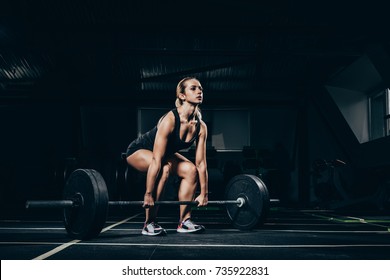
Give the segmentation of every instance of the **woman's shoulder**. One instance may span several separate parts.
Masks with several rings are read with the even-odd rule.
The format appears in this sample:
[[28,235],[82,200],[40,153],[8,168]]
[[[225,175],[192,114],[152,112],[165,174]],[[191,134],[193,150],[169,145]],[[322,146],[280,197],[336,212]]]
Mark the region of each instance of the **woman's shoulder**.
[[172,110],[168,112],[161,117],[158,123],[158,127],[162,126],[160,125],[167,126],[174,126],[175,124],[175,116],[173,112],[173,110]]
[[167,118],[169,122],[175,122],[175,118],[176,118],[174,110],[176,109],[174,109],[166,113],[165,118]]

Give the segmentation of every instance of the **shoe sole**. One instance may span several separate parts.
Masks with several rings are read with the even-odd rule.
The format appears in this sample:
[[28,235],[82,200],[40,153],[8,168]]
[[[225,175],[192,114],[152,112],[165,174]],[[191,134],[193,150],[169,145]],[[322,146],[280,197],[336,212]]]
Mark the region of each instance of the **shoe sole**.
[[180,233],[200,233],[204,231],[205,229],[206,228],[202,227],[199,229],[195,229],[191,230],[185,229],[177,229],[177,232]]
[[141,235],[150,236],[154,236],[163,235],[167,233],[165,232],[167,231],[163,230],[157,233],[152,233],[145,231],[140,232],[143,234]]

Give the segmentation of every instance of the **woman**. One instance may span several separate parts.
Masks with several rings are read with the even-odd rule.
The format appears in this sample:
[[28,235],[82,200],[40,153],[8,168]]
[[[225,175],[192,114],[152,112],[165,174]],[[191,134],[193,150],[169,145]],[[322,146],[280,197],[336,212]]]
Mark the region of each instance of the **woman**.
[[[161,118],[155,127],[132,142],[127,149],[127,163],[142,172],[147,172],[146,187],[143,206],[146,212],[146,218],[142,234],[147,235],[157,235],[165,233],[164,229],[155,222],[157,210],[153,202],[159,200],[166,182],[170,174],[177,174],[181,180],[178,195],[179,201],[190,201],[194,200],[196,188],[200,184],[200,193],[195,199],[200,207],[208,204],[208,178],[206,158],[207,125],[202,121],[199,107],[203,100],[203,89],[199,81],[192,77],[186,77],[179,82],[176,89],[176,108],[170,111]],[[182,233],[203,231],[205,227],[195,224],[191,219],[191,205],[180,205],[180,217],[177,232]],[[196,142],[195,165],[177,151],[191,147]]]

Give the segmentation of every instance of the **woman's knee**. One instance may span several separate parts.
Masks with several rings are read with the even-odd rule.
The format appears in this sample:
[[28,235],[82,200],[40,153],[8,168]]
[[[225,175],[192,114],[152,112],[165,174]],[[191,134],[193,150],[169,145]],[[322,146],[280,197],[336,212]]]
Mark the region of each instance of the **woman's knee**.
[[180,165],[180,177],[192,181],[197,181],[198,176],[198,172],[196,166],[191,162],[189,162],[185,161],[187,162],[182,162]]

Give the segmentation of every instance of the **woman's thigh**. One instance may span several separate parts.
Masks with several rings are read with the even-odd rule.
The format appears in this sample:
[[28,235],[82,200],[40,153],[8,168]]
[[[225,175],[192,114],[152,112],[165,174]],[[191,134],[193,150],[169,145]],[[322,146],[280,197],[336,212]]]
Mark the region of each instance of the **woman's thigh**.
[[[183,178],[190,172],[196,172],[196,167],[192,162],[182,155],[176,152],[175,154],[166,159],[163,163],[163,165],[168,164],[170,171],[171,172]],[[135,152],[127,157],[127,163],[136,169],[141,172],[147,172],[148,169],[153,157],[152,151],[144,149],[140,149]]]
[[147,172],[148,168],[151,163],[153,155],[152,151],[144,149],[141,149],[134,152],[134,153],[127,157],[127,163],[133,167],[134,168],[141,172]]

